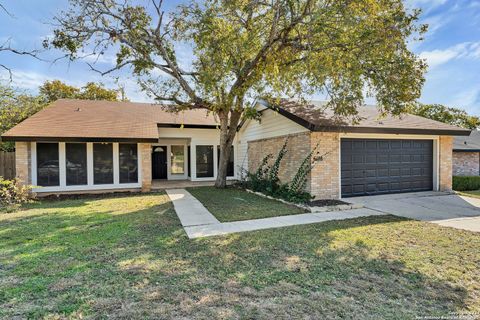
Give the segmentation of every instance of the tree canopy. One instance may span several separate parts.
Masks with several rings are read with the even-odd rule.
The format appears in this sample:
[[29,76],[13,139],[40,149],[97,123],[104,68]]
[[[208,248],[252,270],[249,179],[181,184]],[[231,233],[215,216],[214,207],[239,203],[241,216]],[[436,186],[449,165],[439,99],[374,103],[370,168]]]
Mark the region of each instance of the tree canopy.
[[103,84],[98,84],[93,82],[89,82],[84,86],[80,88],[66,84],[58,80],[47,81],[39,88],[40,94],[44,96],[48,103],[59,99],[66,98],[76,99],[93,100],[101,100],[118,101],[120,90],[110,89],[105,88]]
[[480,117],[470,115],[464,110],[452,107],[448,107],[440,104],[423,104],[417,103],[412,106],[408,111],[413,114],[434,120],[453,125],[473,130],[474,129],[478,129],[480,126]]
[[[398,114],[404,112],[407,105],[419,97],[424,78],[425,63],[407,49],[407,39],[420,38],[426,27],[417,24],[419,10],[407,11],[402,0],[294,0],[255,1],[251,0],[208,0],[183,4],[168,14],[162,10],[162,1],[153,0],[149,11],[146,3],[133,3],[129,0],[118,2],[107,0],[72,0],[70,9],[54,17],[59,26],[55,31],[51,45],[66,51],[72,60],[86,55],[100,55],[114,49],[117,58],[116,65],[110,69],[97,71],[107,74],[123,68],[130,68],[144,90],[159,101],[175,102],[177,108],[203,108],[215,113],[220,121],[220,162],[216,186],[224,187],[230,147],[242,117],[253,117],[252,102],[257,97],[272,99],[287,97],[302,98],[321,91],[329,96],[329,106],[339,115],[355,115],[357,109],[364,101],[366,93],[376,98],[383,111]],[[186,49],[191,48],[192,63],[181,63]]]

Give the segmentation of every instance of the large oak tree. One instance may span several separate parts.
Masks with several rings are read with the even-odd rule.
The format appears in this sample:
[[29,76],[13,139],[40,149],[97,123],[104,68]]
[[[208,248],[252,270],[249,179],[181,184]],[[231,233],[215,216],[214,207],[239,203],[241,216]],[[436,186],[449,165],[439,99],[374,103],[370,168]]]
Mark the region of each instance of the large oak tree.
[[[419,38],[426,27],[417,23],[419,11],[406,9],[401,0],[209,0],[186,3],[167,13],[163,10],[161,1],[133,3],[128,0],[71,0],[69,9],[56,16],[57,28],[51,44],[66,51],[72,60],[88,55],[99,55],[114,50],[117,58],[115,67],[107,70],[96,70],[105,74],[127,67],[137,78],[143,89],[160,101],[174,102],[176,109],[206,108],[218,117],[220,124],[220,161],[216,186],[224,188],[230,148],[242,118],[257,116],[252,104],[255,98],[304,97],[320,91],[328,94],[330,107],[341,116],[354,115],[367,94],[375,96],[383,112],[398,114],[404,111],[407,105],[419,97],[423,82],[424,62],[407,49],[407,40]],[[190,47],[192,63],[188,65],[181,64],[181,58]]]

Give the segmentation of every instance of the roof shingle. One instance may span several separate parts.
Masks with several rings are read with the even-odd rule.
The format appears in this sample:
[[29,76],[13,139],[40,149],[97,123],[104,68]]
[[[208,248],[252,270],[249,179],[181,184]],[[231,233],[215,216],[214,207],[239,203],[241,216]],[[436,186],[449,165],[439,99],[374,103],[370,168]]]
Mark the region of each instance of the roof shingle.
[[25,120],[2,135],[2,140],[19,140],[33,138],[39,138],[52,139],[59,138],[88,140],[105,139],[148,141],[159,140],[157,124],[174,125],[197,125],[214,126],[218,124],[213,116],[207,114],[206,110],[188,110],[175,113],[167,111],[168,105],[148,104],[144,103],[59,99],[44,109]]

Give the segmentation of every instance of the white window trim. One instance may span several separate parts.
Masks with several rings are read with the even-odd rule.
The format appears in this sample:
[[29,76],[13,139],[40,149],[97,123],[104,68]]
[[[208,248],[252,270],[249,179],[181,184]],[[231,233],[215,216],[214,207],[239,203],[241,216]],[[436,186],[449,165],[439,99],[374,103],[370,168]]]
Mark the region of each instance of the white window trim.
[[339,133],[339,140],[338,144],[339,148],[338,173],[339,179],[339,196],[342,200],[341,185],[341,142],[342,138],[375,139],[399,139],[422,140],[433,140],[433,165],[432,163],[433,171],[433,191],[439,191],[440,187],[439,181],[440,179],[440,170],[439,135],[423,135],[381,134],[371,134],[349,133]]
[[[40,187],[34,188],[33,191],[38,193],[47,192],[80,191],[102,190],[113,189],[129,189],[140,188],[142,179],[141,154],[140,145],[137,143],[137,157],[138,179],[138,183],[119,183],[119,143],[113,143],[113,160],[114,184],[94,184],[93,151],[93,142],[87,142],[87,185],[66,186],[66,163],[65,142],[58,142],[59,146],[59,172],[60,186]],[[37,163],[36,142],[32,142],[31,147],[31,169],[32,185],[37,185]]]

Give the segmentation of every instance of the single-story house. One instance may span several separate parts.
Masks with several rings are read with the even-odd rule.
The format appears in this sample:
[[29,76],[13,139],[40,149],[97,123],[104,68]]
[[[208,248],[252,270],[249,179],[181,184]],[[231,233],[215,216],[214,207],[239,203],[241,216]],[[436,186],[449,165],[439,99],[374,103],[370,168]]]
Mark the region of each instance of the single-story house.
[[[3,140],[16,142],[16,174],[23,182],[37,186],[36,192],[62,192],[104,190],[150,190],[154,180],[178,180],[207,181],[216,179],[219,150],[219,131],[217,118],[203,110],[189,110],[178,113],[166,112],[166,106],[126,102],[71,100],[58,100],[2,135]],[[340,121],[324,110],[322,102],[308,106],[286,100],[274,106],[260,100],[256,106],[261,115],[260,120],[249,120],[242,123],[234,142],[228,172],[228,179],[239,179],[246,170],[253,171],[267,153],[277,153],[288,136],[288,151],[280,169],[279,179],[287,182],[294,176],[302,160],[316,147],[316,164],[308,177],[307,189],[317,198],[336,199],[343,197],[426,190],[450,190],[452,175],[452,150],[453,136],[468,135],[471,131],[412,115],[379,118],[378,110],[370,105],[359,109],[360,122]]]
[[480,131],[474,129],[469,136],[461,136],[455,137],[453,145],[453,176],[476,176],[480,175]]

